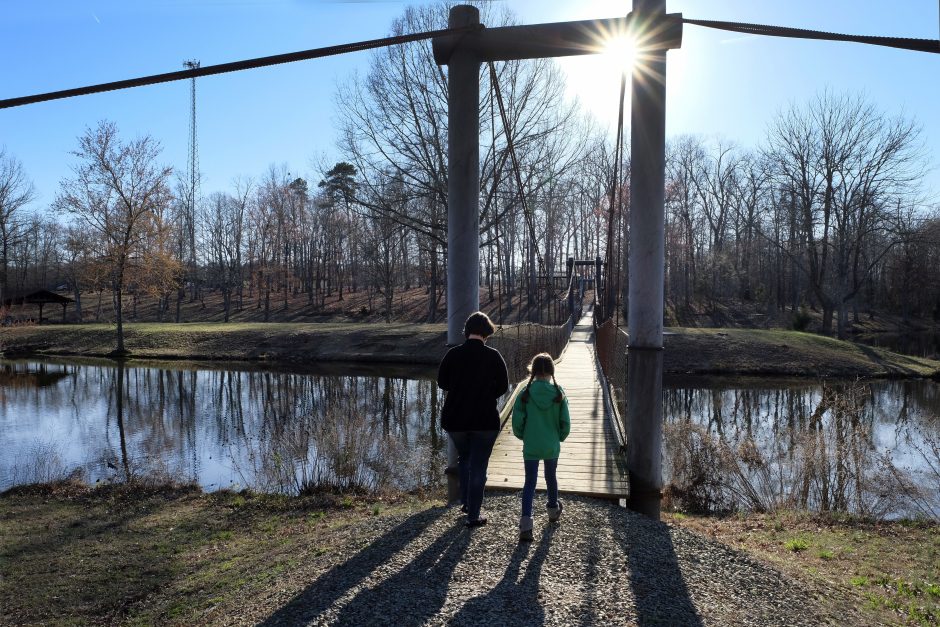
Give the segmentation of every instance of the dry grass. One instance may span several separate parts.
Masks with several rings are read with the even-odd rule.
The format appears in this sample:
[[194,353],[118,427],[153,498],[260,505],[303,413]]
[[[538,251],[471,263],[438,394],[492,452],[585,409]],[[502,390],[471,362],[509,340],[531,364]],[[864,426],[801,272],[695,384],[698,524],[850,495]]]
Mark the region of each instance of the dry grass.
[[[380,500],[325,494],[292,498],[225,492],[206,494],[189,487],[111,486],[92,490],[69,482],[21,488],[0,495],[0,604],[3,623],[110,624],[253,624],[276,611],[288,599],[328,569],[360,551],[372,530],[398,518],[442,506],[440,501],[416,495]],[[736,547],[828,592],[833,609],[854,607],[876,624],[936,624],[940,605],[937,564],[940,559],[940,526],[935,524],[883,523],[784,512],[773,515],[706,517],[666,514],[666,521]]]
[[828,591],[832,604],[848,604],[869,616],[873,624],[940,625],[940,523],[886,522],[877,523],[851,518],[778,511],[774,514],[755,514],[718,517],[666,514],[664,520],[744,551],[760,559],[771,563],[795,578],[811,581]]
[[[238,323],[130,323],[125,325],[125,344],[133,357],[144,359],[181,359],[215,361],[256,361],[289,365],[325,361],[389,362],[436,365],[446,350],[446,328],[444,324],[368,323]],[[940,362],[897,354],[884,350],[806,333],[776,330],[714,329],[675,329],[666,338],[664,372],[676,374],[713,374],[821,377],[940,377]],[[47,355],[108,356],[115,347],[115,326],[108,324],[81,324],[9,328],[0,330],[0,345],[7,355]]]
[[665,344],[664,368],[666,372],[692,374],[801,376],[854,378],[859,377],[940,377],[940,361],[903,355],[882,349],[814,334],[787,330],[670,328]]
[[0,497],[0,604],[3,624],[164,624],[251,623],[277,609],[277,604],[265,609],[260,597],[275,602],[277,590],[303,589],[310,573],[328,566],[361,541],[351,529],[365,521],[439,505],[413,496],[381,501],[327,495],[293,498],[227,493],[204,494],[193,488],[147,488],[120,486],[90,490],[74,483],[15,489]]
[[[446,329],[443,325],[384,324],[378,323],[353,324],[277,323],[198,323],[177,325],[170,323],[131,323],[125,325],[125,345],[133,357],[144,359],[171,359],[239,361],[256,361],[289,364],[303,364],[318,361],[376,361],[423,364],[437,364],[445,351]],[[0,330],[0,342],[7,355],[47,355],[108,356],[115,348],[115,327],[109,323],[15,328]]]

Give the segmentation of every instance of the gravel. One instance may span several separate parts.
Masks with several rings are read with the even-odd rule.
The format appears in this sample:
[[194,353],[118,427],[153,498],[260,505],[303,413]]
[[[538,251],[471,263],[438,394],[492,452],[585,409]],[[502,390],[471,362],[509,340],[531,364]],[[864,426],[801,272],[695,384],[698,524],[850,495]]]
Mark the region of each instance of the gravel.
[[519,493],[487,493],[484,509],[490,524],[468,531],[458,509],[437,508],[352,529],[357,539],[335,552],[332,561],[310,576],[305,588],[285,595],[279,609],[262,620],[265,625],[781,625],[857,624],[858,617],[827,615],[817,591],[740,552],[690,532],[657,523],[607,501],[575,497],[564,498],[565,509],[560,524],[549,524],[542,500],[536,504],[534,542],[518,543]]

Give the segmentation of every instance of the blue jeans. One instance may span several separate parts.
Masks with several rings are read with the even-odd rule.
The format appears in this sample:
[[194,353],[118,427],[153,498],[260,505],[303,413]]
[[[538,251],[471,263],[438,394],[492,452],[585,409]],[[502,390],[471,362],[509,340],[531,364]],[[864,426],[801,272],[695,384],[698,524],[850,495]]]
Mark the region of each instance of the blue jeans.
[[[533,504],[538,476],[539,460],[524,460],[525,474],[525,481],[522,496],[522,516],[532,516]],[[548,507],[558,507],[558,486],[556,474],[558,458],[544,460],[544,469],[548,495]]]
[[458,454],[458,471],[461,499],[467,510],[468,520],[473,521],[478,520],[482,503],[488,463],[489,458],[499,431],[477,431],[449,432]]

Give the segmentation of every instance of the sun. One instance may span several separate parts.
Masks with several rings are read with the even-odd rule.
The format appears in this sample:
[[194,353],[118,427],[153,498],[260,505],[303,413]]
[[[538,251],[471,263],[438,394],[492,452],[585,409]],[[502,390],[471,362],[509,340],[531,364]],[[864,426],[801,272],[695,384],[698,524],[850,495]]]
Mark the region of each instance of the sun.
[[636,56],[635,40],[627,33],[604,33],[597,41],[595,54],[557,59],[558,64],[566,74],[566,86],[570,95],[575,98],[597,119],[606,124],[616,124],[619,111],[619,96],[622,77],[630,78]]
[[621,73],[628,73],[632,70],[636,57],[636,40],[632,36],[625,34],[620,34],[610,38],[605,42],[603,51],[599,56],[598,62],[605,67],[600,73],[609,74],[611,70]]

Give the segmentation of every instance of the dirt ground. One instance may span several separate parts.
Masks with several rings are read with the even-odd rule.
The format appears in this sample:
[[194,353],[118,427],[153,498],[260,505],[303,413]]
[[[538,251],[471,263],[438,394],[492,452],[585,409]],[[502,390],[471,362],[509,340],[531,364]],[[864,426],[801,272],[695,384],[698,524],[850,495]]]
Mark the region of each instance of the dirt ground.
[[[278,599],[288,598],[337,565],[357,561],[379,530],[442,509],[441,495],[432,493],[374,497],[325,494],[291,497],[224,492],[208,494],[187,486],[110,485],[92,488],[69,482],[17,488],[0,495],[0,624],[253,624],[278,610]],[[838,517],[785,513],[702,518],[678,513],[665,514],[662,521],[731,547],[782,571],[821,598],[835,615],[859,617],[863,624],[936,625],[940,619],[940,528],[934,523],[891,522],[875,523]]]

